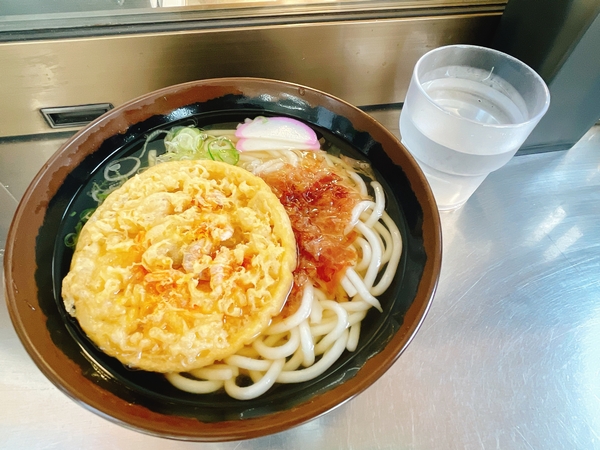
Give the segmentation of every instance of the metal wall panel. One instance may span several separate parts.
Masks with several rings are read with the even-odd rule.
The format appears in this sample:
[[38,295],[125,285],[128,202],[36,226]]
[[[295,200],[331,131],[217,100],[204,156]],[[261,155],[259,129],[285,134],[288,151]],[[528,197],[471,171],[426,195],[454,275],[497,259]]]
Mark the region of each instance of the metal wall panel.
[[583,2],[574,2],[570,0],[519,0],[508,3],[493,41],[492,46],[516,57],[529,65],[540,74],[549,87],[551,99],[548,111],[524,143],[519,152],[526,153],[569,149],[577,143],[600,118],[600,55],[598,49],[600,38],[600,0],[590,0]]
[[403,101],[414,63],[426,51],[440,45],[452,43],[489,44],[500,19],[500,12],[432,17],[380,19],[254,27],[122,35],[82,38],[0,43],[0,64],[4,81],[0,85],[0,137],[39,134],[53,131],[40,113],[41,108],[100,103],[110,103],[116,106],[145,93],[165,86],[197,79],[227,76],[256,76],[295,82],[328,92],[358,106],[399,103]]

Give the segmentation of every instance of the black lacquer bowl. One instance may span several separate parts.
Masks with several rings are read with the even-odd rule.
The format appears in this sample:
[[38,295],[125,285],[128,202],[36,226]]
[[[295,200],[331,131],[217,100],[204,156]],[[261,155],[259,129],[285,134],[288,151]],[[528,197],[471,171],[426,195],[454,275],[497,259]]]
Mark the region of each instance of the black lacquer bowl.
[[[408,345],[425,317],[438,281],[441,262],[441,231],[436,204],[426,181],[414,160],[393,135],[367,114],[343,101],[314,89],[280,81],[248,78],[228,78],[197,81],[169,87],[143,96],[107,113],[79,132],[61,147],[36,176],[21,201],[9,232],[5,258],[6,299],[13,324],[26,349],[42,372],[64,393],[104,417],[129,428],[163,437],[201,441],[225,441],[263,436],[296,426],[327,412],[365,390],[389,369]],[[158,374],[130,370],[94,347],[64,310],[60,296],[61,281],[68,270],[73,250],[64,245],[65,238],[77,225],[78,215],[90,205],[89,189],[103,173],[136,161],[146,139],[153,131],[191,123],[208,128],[217,124],[242,122],[246,118],[276,115],[299,119],[350,156],[370,161],[386,191],[389,213],[398,225],[404,242],[401,263],[392,285],[380,298],[384,311],[371,310],[363,324],[358,348],[354,353],[346,352],[332,368],[316,379],[295,385],[277,385],[260,398],[248,401],[233,400],[224,394],[192,395],[177,391]]]

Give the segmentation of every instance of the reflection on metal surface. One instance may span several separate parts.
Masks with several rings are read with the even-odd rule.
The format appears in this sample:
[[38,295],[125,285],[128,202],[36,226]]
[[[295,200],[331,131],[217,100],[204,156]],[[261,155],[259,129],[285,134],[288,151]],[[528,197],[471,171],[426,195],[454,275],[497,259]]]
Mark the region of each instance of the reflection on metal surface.
[[549,248],[543,255],[543,259],[547,261],[551,261],[556,259],[568,252],[569,248],[579,240],[583,235],[583,234],[577,225],[574,225],[566,231],[563,235],[559,236],[555,243],[555,247]]
[[23,195],[30,182],[43,165],[52,155],[73,133],[68,133],[58,132],[43,136],[19,138],[12,138],[0,140],[0,182],[15,198],[20,199]]
[[18,203],[13,195],[0,181],[0,210],[3,212],[0,215],[0,263],[2,263],[4,254],[6,239],[11,222]]
[[108,102],[117,106],[128,100],[165,86],[198,79],[228,76],[250,76],[277,79],[299,83],[328,92],[358,106],[399,103],[403,101],[413,65],[420,56],[431,48],[448,43],[464,42],[484,44],[490,40],[500,17],[498,13],[475,15],[455,15],[414,19],[405,18],[314,23],[274,26],[263,26],[58,40],[0,43],[0,65],[3,69],[3,81],[0,85],[0,137],[42,133],[52,131],[39,113],[40,108]]
[[551,211],[540,223],[538,227],[533,231],[530,241],[529,240],[528,245],[535,245],[558,225],[563,221],[567,214],[562,206],[558,206],[555,210]]
[[278,0],[205,0],[158,0],[152,3],[152,8],[158,8],[162,7],[165,8],[172,7],[195,6],[218,5],[226,5],[229,7],[242,7],[263,5],[279,3],[281,2]]
[[[0,19],[0,40],[31,39],[34,30],[46,31],[47,37],[52,38],[52,34],[62,29],[84,29],[84,35],[96,35],[102,27],[121,27],[121,32],[132,32],[125,27],[147,24],[161,25],[227,19],[234,20],[243,17],[265,18],[270,17],[272,21],[280,16],[302,15],[304,19],[322,20],[319,16],[331,14],[381,12],[397,14],[401,12],[406,17],[424,17],[433,15],[446,14],[450,11],[466,14],[493,10],[502,11],[508,0],[120,0],[58,0],[50,2],[43,0],[5,0],[2,4]],[[14,32],[24,32],[17,35],[3,36]]]

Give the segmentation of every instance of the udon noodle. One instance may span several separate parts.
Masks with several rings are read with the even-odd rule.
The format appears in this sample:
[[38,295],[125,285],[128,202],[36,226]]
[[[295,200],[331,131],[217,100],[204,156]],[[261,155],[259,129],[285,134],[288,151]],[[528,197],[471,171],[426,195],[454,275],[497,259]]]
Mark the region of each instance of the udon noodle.
[[[218,363],[185,373],[171,373],[165,375],[168,381],[178,389],[195,394],[211,393],[223,389],[231,397],[241,400],[253,399],[265,393],[276,383],[301,383],[318,377],[330,368],[346,350],[351,352],[357,349],[363,320],[371,308],[383,311],[378,298],[390,285],[399,263],[402,250],[402,240],[398,228],[385,210],[386,200],[382,185],[372,178],[368,184],[364,180],[366,171],[356,167],[350,160],[320,151],[333,172],[342,177],[344,185],[355,192],[362,200],[357,202],[345,227],[344,233],[353,235],[349,244],[357,254],[356,262],[346,269],[339,282],[341,289],[332,294],[316,280],[308,280],[301,288],[299,303],[291,314],[281,314],[275,318],[268,328],[251,343],[235,354]],[[238,165],[268,180],[268,175],[283,170],[287,165],[296,166],[312,152],[284,151],[241,152]]]

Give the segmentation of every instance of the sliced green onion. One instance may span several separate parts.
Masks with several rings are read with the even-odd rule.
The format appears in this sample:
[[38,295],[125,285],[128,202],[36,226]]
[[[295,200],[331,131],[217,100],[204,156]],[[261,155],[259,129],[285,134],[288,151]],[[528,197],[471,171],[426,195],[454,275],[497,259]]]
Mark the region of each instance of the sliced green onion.
[[169,131],[164,141],[167,152],[152,159],[157,163],[176,160],[193,160],[210,159],[225,162],[234,165],[239,161],[239,155],[232,140],[226,136],[220,136],[216,137],[202,130],[192,127],[178,127]]
[[161,134],[166,134],[170,133],[166,130],[156,130],[153,132],[149,134],[146,138],[140,157],[141,158],[143,157],[146,151],[147,146],[153,139]]
[[80,218],[84,223],[87,222],[97,208],[95,206],[94,208],[90,208],[83,210],[80,214]]
[[194,127],[176,127],[169,131],[165,137],[164,142],[167,152],[157,157],[155,162],[163,162],[177,160],[185,160],[208,159],[210,156],[205,148],[204,144],[208,136],[202,131]]
[[[64,238],[64,243],[66,247],[71,248],[75,248],[81,231],[84,225],[89,219],[92,215],[96,209],[95,207],[83,210],[79,215],[80,219],[76,225],[74,232],[68,233]],[[70,215],[71,217],[77,214],[74,210]]]
[[229,139],[225,137],[219,137],[207,141],[207,148],[211,159],[227,163],[235,166],[239,160],[239,152],[235,148],[234,143]]
[[107,180],[104,180],[100,183],[94,182],[91,189],[89,193],[92,198],[99,204],[103,202],[109,194],[115,190],[123,184],[127,180],[124,178],[115,182],[111,182]]
[[77,243],[78,236],[78,232],[74,232],[67,234],[64,238],[64,243],[66,247],[71,248],[75,248]]

